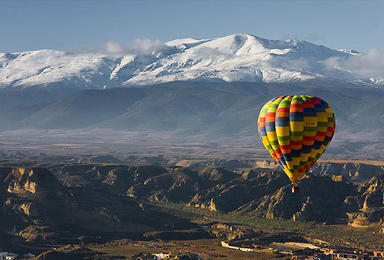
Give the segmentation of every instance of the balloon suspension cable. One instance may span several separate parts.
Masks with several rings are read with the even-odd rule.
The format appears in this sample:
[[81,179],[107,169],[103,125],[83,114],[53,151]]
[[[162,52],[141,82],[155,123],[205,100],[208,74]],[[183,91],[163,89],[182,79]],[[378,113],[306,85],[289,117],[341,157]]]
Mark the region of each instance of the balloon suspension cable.
[[300,188],[298,184],[296,183],[297,184],[293,184],[292,187],[292,193],[299,193],[300,192]]

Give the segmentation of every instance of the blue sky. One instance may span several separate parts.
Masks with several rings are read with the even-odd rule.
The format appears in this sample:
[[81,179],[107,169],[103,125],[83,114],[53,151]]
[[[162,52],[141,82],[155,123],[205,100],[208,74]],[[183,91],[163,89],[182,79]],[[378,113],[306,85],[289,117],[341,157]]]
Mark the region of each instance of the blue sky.
[[278,1],[247,1],[211,0],[201,1],[165,0],[137,1],[65,0],[61,1],[55,0],[1,0],[0,5],[0,52],[10,52],[41,49],[55,49],[68,50],[89,48],[99,46],[109,41],[127,44],[137,38],[158,39],[162,41],[188,37],[199,38],[210,38],[243,32],[269,39],[288,39],[292,38],[309,41],[336,49],[344,48],[365,51],[374,48],[384,50],[384,21],[382,13],[384,9],[384,1],[363,1],[353,0],[323,1],[319,0],[315,1],[282,0]]

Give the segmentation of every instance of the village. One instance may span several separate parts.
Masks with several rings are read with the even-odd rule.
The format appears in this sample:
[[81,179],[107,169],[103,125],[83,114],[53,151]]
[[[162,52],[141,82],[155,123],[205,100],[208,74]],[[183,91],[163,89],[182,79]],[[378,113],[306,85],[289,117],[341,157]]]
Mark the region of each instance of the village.
[[16,253],[8,252],[0,252],[0,260],[8,260],[25,259],[34,258],[35,256],[34,254],[30,253],[24,254],[20,254],[20,255]]
[[226,259],[271,259],[269,258],[278,259],[312,260],[359,260],[357,259],[377,260],[384,259],[384,251],[374,251],[343,247],[332,245],[327,247],[326,244],[318,243],[287,242],[283,243],[277,242],[273,242],[268,245],[249,244],[245,246],[240,244],[236,245],[226,241],[218,241],[221,248],[233,250],[233,252],[239,251],[239,254],[228,255],[228,253],[223,254],[225,250],[216,250],[215,252],[204,250],[207,248],[189,247],[189,250],[177,250],[177,246],[170,250],[169,246],[166,250],[161,251],[162,248],[165,249],[163,243],[155,245],[149,241],[143,242],[142,246],[146,248],[151,247],[156,248],[160,251],[151,253],[139,253],[131,257],[131,259],[138,259],[142,260],[147,259],[190,259],[195,260],[214,259],[224,257],[229,257]]
[[[274,247],[268,248],[263,248],[259,246],[256,248],[244,248],[240,247],[232,246],[222,240],[221,245],[224,247],[245,252],[268,251],[273,252],[277,256],[286,259],[285,257],[296,260],[355,260],[364,259],[375,260],[384,259],[384,251],[364,251],[353,249],[339,249],[319,248],[307,247],[303,249],[290,249],[287,247],[284,249],[275,249]],[[163,253],[143,254],[143,253],[135,255],[132,259],[154,259],[158,260],[163,259],[169,259],[176,256],[169,252],[165,252]],[[184,259],[206,259],[194,254],[183,254],[185,258],[186,255],[190,257]]]
[[[234,244],[224,241],[220,241],[221,247],[227,248],[233,250],[237,250],[249,254],[250,260],[252,257],[252,253],[268,253],[278,258],[284,259],[307,260],[313,259],[316,260],[355,260],[359,259],[376,260],[384,259],[384,250],[380,251],[360,250],[361,249],[332,246],[324,246],[327,244],[320,243],[284,242],[286,243],[277,242],[273,242],[268,245],[249,244],[249,245]],[[139,253],[131,257],[129,256],[125,256],[126,258],[137,259],[200,259],[211,259],[221,256],[214,253],[208,254],[204,251],[200,251],[195,248],[190,249],[194,252],[184,253],[165,252],[147,253]],[[35,258],[35,255],[31,253],[21,254],[13,252],[0,252],[0,260],[14,260]],[[145,245],[151,247],[148,243]]]
[[308,243],[288,242],[284,243],[280,243],[274,242],[267,246],[255,245],[252,247],[240,247],[231,245],[225,241],[221,241],[221,246],[224,247],[245,252],[264,251],[271,251],[275,254],[282,257],[287,256],[292,259],[299,260],[308,260],[312,259],[317,260],[345,260],[368,259],[384,259],[384,251],[376,251],[362,250],[351,248],[333,248],[321,247]]

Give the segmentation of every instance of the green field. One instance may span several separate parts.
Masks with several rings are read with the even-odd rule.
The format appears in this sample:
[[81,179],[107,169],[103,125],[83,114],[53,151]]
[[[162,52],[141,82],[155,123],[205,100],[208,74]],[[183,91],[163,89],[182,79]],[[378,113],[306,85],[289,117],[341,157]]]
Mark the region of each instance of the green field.
[[[209,229],[209,226],[214,223],[219,223],[245,230],[252,230],[266,235],[258,240],[263,242],[263,238],[267,239],[279,234],[295,234],[311,243],[321,246],[322,241],[324,247],[347,247],[371,250],[384,250],[384,234],[379,232],[379,226],[375,225],[365,228],[357,228],[344,225],[331,225],[317,224],[313,222],[296,222],[289,220],[260,218],[246,215],[242,215],[234,213],[230,214],[225,214],[204,209],[192,207],[188,207],[184,204],[164,203],[156,203],[154,205],[166,211],[181,217],[188,218],[193,222]],[[130,240],[119,240],[100,245],[90,245],[88,248],[99,253],[100,258],[113,256],[130,257],[139,253],[160,253],[169,252],[175,255],[182,253],[196,253],[204,258],[215,259],[284,259],[289,258],[276,255],[273,250],[261,249],[255,252],[242,252],[238,250],[230,249],[222,247],[220,242],[225,239],[219,238],[213,238],[211,239],[169,240],[134,241]],[[190,230],[184,230],[184,232],[193,232]],[[244,241],[251,239],[246,237]]]
[[345,225],[330,225],[320,224],[313,222],[295,222],[291,220],[277,219],[269,219],[234,213],[225,214],[218,212],[213,212],[206,209],[191,207],[187,207],[183,204],[161,203],[161,207],[171,210],[174,214],[185,217],[190,218],[195,222],[201,224],[215,221],[225,223],[238,224],[246,226],[256,231],[271,232],[294,232],[311,239],[315,239],[325,241],[332,245],[350,247],[355,247],[360,249],[377,250],[384,250],[384,234],[380,231],[380,227],[377,223],[367,227],[358,228]]

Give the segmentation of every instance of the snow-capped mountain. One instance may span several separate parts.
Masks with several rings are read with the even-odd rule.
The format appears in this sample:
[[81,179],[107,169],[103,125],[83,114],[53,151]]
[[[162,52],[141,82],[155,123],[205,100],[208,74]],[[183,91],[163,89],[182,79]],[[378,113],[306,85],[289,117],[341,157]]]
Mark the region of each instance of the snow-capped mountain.
[[236,34],[219,38],[198,40],[189,38],[171,41],[149,54],[128,54],[119,56],[96,53],[71,53],[53,50],[44,50],[14,53],[0,53],[0,87],[23,87],[43,85],[65,85],[82,88],[105,88],[117,86],[141,85],[175,81],[200,80],[247,81],[282,82],[326,77],[350,80],[359,80],[373,82],[384,82],[379,78],[365,78],[340,66],[340,62],[334,64],[330,61],[335,60],[340,61],[356,55],[356,51],[334,50],[304,41],[291,40],[287,41],[267,40],[247,34]]

